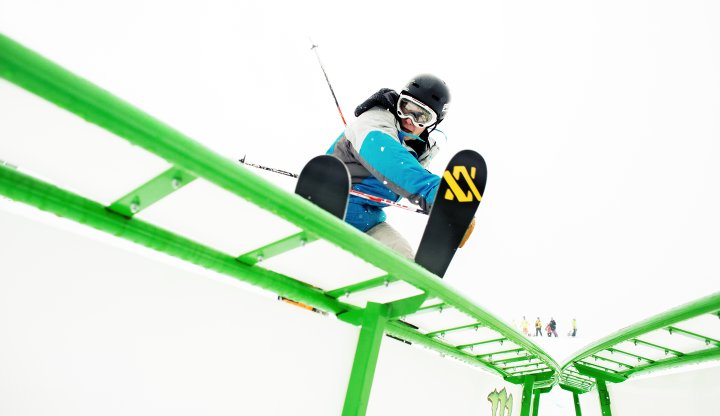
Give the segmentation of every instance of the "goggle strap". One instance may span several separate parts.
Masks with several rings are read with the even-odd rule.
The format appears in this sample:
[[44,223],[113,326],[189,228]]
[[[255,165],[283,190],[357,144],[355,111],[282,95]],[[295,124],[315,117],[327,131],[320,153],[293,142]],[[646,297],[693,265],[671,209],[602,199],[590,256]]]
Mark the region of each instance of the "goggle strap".
[[437,131],[438,132],[442,134],[444,138],[446,143],[448,142],[448,136],[441,130],[436,127],[437,125],[437,123],[436,122],[432,131],[433,132]]
[[407,132],[402,131],[404,137],[408,137],[408,136],[412,138],[416,139],[424,143],[427,142],[418,136],[410,133],[405,133]]

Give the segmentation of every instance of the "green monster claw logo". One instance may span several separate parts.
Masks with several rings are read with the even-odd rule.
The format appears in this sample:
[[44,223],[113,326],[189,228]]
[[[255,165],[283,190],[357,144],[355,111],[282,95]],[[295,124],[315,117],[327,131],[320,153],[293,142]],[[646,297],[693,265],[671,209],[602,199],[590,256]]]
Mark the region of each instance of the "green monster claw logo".
[[487,398],[491,403],[492,408],[491,413],[492,416],[512,416],[513,403],[513,399],[512,394],[508,395],[504,387],[499,393],[496,389],[489,394]]

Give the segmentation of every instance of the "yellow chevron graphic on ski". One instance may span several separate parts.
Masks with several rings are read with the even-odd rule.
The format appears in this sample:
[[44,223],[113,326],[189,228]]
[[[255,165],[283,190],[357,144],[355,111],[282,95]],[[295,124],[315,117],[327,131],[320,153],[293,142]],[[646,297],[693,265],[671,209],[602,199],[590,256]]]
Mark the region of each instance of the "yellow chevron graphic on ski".
[[[476,178],[476,166],[471,166],[469,174],[466,166],[453,166],[453,173],[451,174],[449,169],[444,172],[443,177],[449,187],[446,191],[444,197],[445,199],[450,200],[457,198],[459,202],[470,202],[474,200],[481,201],[482,196],[478,190],[473,180]],[[465,183],[469,189],[465,195],[465,193],[457,182],[461,177],[464,179]]]

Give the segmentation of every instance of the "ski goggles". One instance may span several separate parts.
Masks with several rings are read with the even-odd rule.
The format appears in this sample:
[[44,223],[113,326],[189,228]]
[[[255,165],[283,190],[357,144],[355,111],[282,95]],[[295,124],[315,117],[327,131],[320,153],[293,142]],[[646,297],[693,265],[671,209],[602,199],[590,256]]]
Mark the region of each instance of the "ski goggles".
[[432,109],[423,103],[412,97],[407,95],[401,94],[399,98],[396,111],[398,116],[404,119],[409,117],[416,127],[424,128],[435,123],[437,120],[437,115]]

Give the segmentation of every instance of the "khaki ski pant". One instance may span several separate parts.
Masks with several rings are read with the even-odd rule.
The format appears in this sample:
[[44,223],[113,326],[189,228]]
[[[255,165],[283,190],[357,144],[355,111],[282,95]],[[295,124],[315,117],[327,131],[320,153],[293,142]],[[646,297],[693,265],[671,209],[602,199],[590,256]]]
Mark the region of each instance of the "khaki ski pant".
[[414,260],[415,255],[413,250],[407,240],[396,230],[391,226],[385,222],[382,222],[369,229],[366,233],[380,242],[394,250],[403,256],[411,260]]

